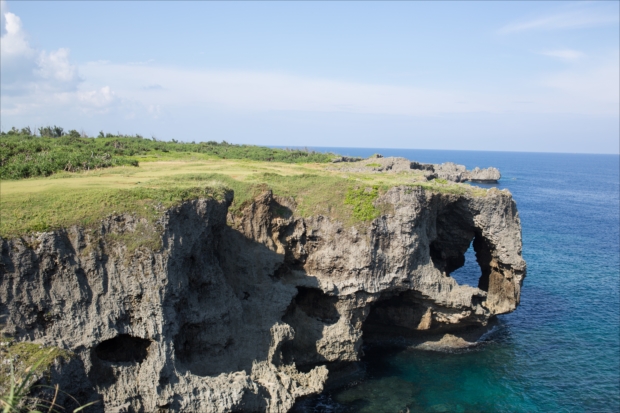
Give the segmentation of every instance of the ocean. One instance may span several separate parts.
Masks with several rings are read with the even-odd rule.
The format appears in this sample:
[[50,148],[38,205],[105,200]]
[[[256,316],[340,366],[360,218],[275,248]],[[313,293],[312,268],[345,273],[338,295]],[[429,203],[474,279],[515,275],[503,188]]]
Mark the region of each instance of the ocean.
[[[495,166],[503,175],[498,185],[479,185],[509,189],[517,203],[523,230],[523,255],[528,267],[522,290],[521,303],[516,312],[498,317],[500,322],[481,345],[469,350],[449,353],[414,350],[366,348],[363,360],[364,376],[346,386],[298,402],[294,410],[298,412],[367,412],[372,413],[425,412],[620,412],[620,229],[619,155],[609,155],[344,148],[310,148],[345,155],[366,157],[376,153],[429,163],[456,162],[469,168]],[[472,251],[467,252],[465,266],[453,274],[459,283],[476,284],[480,271]]]

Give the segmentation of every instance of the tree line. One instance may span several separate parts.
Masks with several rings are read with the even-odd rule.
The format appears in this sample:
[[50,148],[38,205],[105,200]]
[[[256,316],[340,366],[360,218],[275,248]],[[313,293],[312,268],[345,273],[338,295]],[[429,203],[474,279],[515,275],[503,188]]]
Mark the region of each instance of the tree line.
[[218,142],[211,140],[204,142],[182,142],[175,139],[164,141],[154,138],[148,139],[138,135],[129,135],[105,133],[101,131],[97,137],[90,137],[73,129],[67,132],[60,126],[48,126],[38,128],[39,135],[34,135],[30,127],[18,129],[14,127],[6,132],[0,132],[0,179],[19,179],[40,176],[47,176],[61,171],[74,172],[125,165],[138,166],[137,157],[141,155],[170,153],[180,157],[185,153],[200,153],[222,159],[244,159],[271,162],[300,163],[320,163],[329,162],[336,155],[317,152],[306,149],[278,149],[261,146],[232,144],[225,141]]

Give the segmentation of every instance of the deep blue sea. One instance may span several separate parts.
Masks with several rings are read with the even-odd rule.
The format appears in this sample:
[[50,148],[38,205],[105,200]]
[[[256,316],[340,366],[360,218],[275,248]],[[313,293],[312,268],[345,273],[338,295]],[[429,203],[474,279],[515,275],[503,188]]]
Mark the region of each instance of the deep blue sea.
[[[497,187],[510,189],[517,204],[523,229],[523,255],[528,267],[522,290],[521,305],[514,313],[500,316],[500,325],[478,348],[458,353],[443,353],[426,351],[366,349],[364,378],[343,388],[304,401],[295,407],[298,412],[345,412],[396,413],[401,411],[430,412],[620,412],[620,253],[619,156],[613,155],[487,152],[385,149],[312,148],[345,155],[366,157],[374,153],[430,163],[457,162],[470,168],[494,166],[500,169],[502,177]],[[465,266],[453,274],[460,283],[475,283],[480,271],[472,253],[468,252]]]

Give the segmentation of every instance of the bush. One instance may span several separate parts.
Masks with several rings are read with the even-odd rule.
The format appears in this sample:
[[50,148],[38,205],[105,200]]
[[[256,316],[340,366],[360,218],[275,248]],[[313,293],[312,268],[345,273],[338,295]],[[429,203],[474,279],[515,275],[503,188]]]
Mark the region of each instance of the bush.
[[30,132],[30,128],[25,128],[20,131],[15,128],[0,135],[0,179],[17,179],[40,176],[47,176],[60,171],[72,172],[125,165],[138,166],[136,156],[141,155],[164,153],[176,154],[187,153],[199,153],[223,159],[246,159],[258,161],[272,161],[290,163],[329,162],[333,155],[310,151],[273,149],[259,146],[230,144],[225,141],[219,143],[212,141],[197,143],[185,143],[174,140],[168,142],[144,139],[139,135],[134,136],[105,134],[100,132],[98,138],[85,138],[75,129],[66,134],[63,128],[57,126],[39,127],[40,137],[33,136],[24,132]]
[[353,218],[360,221],[371,221],[380,215],[380,211],[374,205],[374,201],[378,198],[379,192],[379,186],[374,186],[371,188],[365,188],[349,189],[346,194],[344,204],[353,206]]

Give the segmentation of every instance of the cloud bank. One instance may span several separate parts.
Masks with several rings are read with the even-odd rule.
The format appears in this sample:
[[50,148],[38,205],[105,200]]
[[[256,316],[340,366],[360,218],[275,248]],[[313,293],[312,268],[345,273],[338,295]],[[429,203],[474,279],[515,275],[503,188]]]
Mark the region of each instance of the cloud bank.
[[585,55],[584,53],[576,50],[568,49],[562,49],[558,50],[551,50],[542,52],[539,54],[543,55],[569,61],[577,60],[584,57]]
[[551,30],[576,29],[600,26],[610,24],[618,23],[619,17],[614,14],[610,14],[594,10],[573,10],[554,14],[540,17],[524,21],[510,23],[500,28],[498,32],[501,34],[507,34],[538,30]]
[[78,67],[70,62],[70,50],[65,48],[49,51],[36,49],[31,46],[20,18],[9,11],[6,2],[2,0],[0,9],[1,19],[0,51],[1,73],[0,82],[3,98],[1,111],[3,115],[33,113],[55,105],[72,106],[83,112],[91,108],[97,110],[112,102],[114,96],[109,87],[104,86],[93,90],[85,90],[80,87],[83,81],[78,72]]

